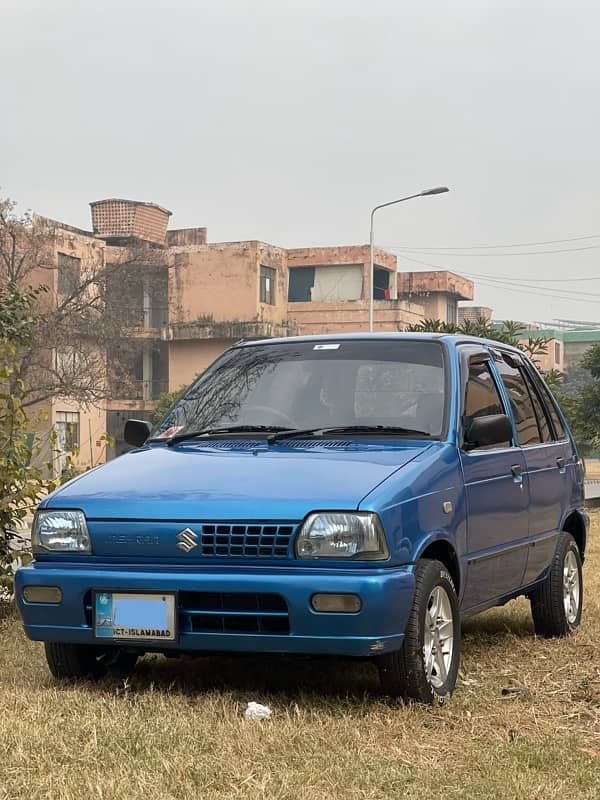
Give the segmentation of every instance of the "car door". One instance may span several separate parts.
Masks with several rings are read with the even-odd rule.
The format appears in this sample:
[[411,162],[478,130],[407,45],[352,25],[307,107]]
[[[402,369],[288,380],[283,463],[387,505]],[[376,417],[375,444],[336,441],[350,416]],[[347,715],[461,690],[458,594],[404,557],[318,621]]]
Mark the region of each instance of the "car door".
[[548,566],[553,555],[557,536],[562,524],[565,512],[569,507],[573,483],[578,466],[576,452],[564,429],[547,389],[533,366],[524,359],[521,369],[531,395],[539,423],[542,442],[538,445],[524,448],[527,469],[529,474],[530,490],[530,545],[525,580],[526,584],[536,580]]
[[[467,525],[466,584],[462,599],[462,606],[465,611],[481,606],[516,589],[521,586],[527,558],[528,534],[528,484],[523,453],[514,440],[496,445],[469,449],[461,432],[461,457],[467,508]],[[473,417],[504,413],[510,415],[510,408],[493,364],[494,359],[492,352],[470,345],[460,348],[462,396],[461,420],[463,432]]]

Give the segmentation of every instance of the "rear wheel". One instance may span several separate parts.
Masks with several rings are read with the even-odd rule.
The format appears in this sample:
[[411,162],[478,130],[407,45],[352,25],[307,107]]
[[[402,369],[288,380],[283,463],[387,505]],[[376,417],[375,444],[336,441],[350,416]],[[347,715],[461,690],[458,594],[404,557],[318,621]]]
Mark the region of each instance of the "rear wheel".
[[580,623],[582,611],[583,591],[583,581],[580,552],[572,535],[564,531],[559,536],[548,574],[545,580],[530,596],[532,615],[536,634],[547,637],[563,637],[573,632]]
[[431,704],[444,702],[451,694],[455,686],[459,666],[460,652],[460,621],[456,593],[451,576],[441,562],[427,559],[418,562],[415,569],[416,584],[413,605],[406,628],[404,641],[401,650],[381,656],[378,663],[382,687],[386,693]]
[[94,645],[85,645],[55,642],[46,642],[45,647],[45,653],[48,666],[53,676],[58,679],[69,680],[88,678],[98,679],[110,672],[120,675],[126,675],[132,673],[138,658],[138,654],[118,648],[106,648]]

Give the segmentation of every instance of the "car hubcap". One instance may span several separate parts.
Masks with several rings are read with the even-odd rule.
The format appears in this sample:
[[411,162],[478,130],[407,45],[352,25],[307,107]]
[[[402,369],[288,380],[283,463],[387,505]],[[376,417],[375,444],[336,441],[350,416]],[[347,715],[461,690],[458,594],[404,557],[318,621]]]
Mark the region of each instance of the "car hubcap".
[[569,624],[575,623],[579,612],[580,596],[580,584],[579,571],[576,556],[573,550],[569,550],[565,558],[563,570],[563,596],[566,619]]
[[447,592],[442,586],[436,586],[432,591],[428,600],[425,621],[424,644],[424,661],[427,680],[434,688],[441,688],[447,680],[453,655],[454,627],[451,602]]

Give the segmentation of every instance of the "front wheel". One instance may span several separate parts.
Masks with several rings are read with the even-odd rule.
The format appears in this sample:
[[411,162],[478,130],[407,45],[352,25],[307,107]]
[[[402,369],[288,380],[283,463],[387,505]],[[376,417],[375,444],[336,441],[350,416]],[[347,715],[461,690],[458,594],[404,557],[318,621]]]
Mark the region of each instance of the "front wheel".
[[401,650],[381,656],[378,663],[382,687],[386,693],[430,704],[441,704],[449,697],[454,689],[458,672],[460,656],[460,620],[456,592],[451,576],[440,561],[422,559],[415,567],[415,592],[412,607],[406,628],[404,641]]
[[117,647],[105,648],[101,646],[54,642],[45,642],[45,649],[46,660],[51,673],[56,678],[62,680],[72,680],[89,678],[98,679],[111,672],[124,676],[132,672],[137,661],[138,655]]
[[549,571],[544,581],[530,596],[532,615],[536,634],[547,637],[563,637],[573,632],[580,623],[582,613],[583,583],[581,559],[578,546],[570,534],[564,531],[559,536]]

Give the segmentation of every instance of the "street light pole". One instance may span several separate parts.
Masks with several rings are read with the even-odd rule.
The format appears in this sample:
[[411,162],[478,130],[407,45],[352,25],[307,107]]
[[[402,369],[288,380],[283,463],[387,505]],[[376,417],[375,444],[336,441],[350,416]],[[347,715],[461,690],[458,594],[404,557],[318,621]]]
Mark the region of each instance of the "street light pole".
[[372,209],[370,217],[370,289],[369,312],[369,332],[373,332],[374,312],[374,307],[373,303],[374,297],[374,216],[376,211],[382,208],[400,203],[414,198],[444,193],[450,190],[446,187],[436,187],[431,189],[395,200],[378,205]]

